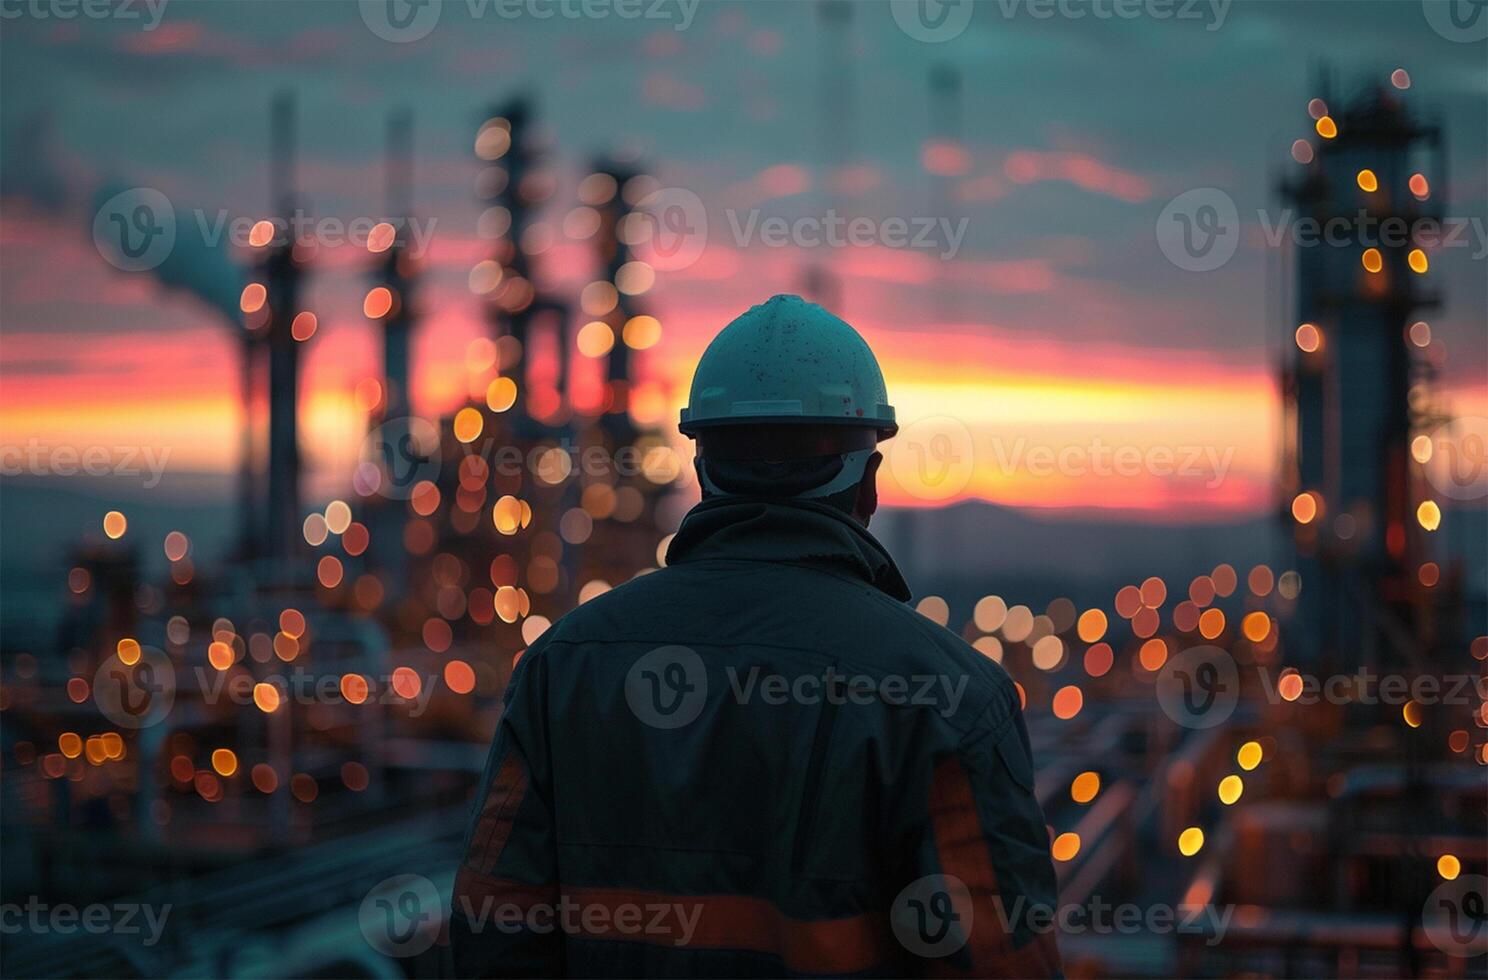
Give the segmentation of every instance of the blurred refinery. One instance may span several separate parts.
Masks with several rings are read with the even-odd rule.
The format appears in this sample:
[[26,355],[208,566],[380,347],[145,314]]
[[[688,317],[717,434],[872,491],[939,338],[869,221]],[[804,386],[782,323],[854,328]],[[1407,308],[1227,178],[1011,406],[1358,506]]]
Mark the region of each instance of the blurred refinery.
[[[595,276],[576,298],[548,292],[532,240],[554,193],[534,102],[519,97],[494,108],[476,130],[478,224],[491,249],[469,272],[490,333],[477,352],[486,381],[464,406],[436,423],[409,414],[410,341],[419,328],[419,267],[398,224],[380,223],[369,238],[364,316],[382,338],[383,372],[358,386],[368,437],[346,497],[307,511],[301,496],[296,428],[298,349],[315,338],[316,316],[299,302],[315,249],[260,221],[238,306],[245,413],[237,559],[219,568],[196,568],[185,534],[135,543],[124,512],[101,514],[103,539],[78,551],[66,584],[72,599],[55,651],[4,649],[5,901],[30,893],[80,903],[125,897],[175,910],[158,946],[120,935],[7,936],[4,968],[14,975],[433,975],[439,949],[395,960],[363,941],[355,911],[371,887],[395,874],[424,874],[447,894],[468,807],[514,658],[572,606],[655,566],[688,501],[681,459],[628,411],[634,355],[659,341],[662,325],[644,306],[656,272],[631,254],[650,220],[636,211],[656,185],[633,158],[595,160],[567,214],[593,244]],[[1296,249],[1280,385],[1285,425],[1275,560],[1194,568],[1192,578],[1112,584],[1110,605],[982,596],[967,620],[934,594],[916,606],[1007,667],[1023,692],[1064,905],[1170,910],[1165,923],[1112,931],[1089,912],[1061,938],[1070,976],[1482,976],[1482,948],[1443,949],[1422,909],[1444,884],[1485,874],[1485,602],[1435,544],[1447,517],[1425,470],[1445,409],[1434,401],[1430,279],[1424,253],[1409,247]],[[1407,105],[1409,77],[1339,99],[1322,83],[1281,191],[1302,214],[1440,215],[1440,131]],[[1382,699],[1354,684],[1342,698],[1313,698],[1308,677],[1468,677],[1460,698]],[[385,205],[390,216],[416,209],[412,116],[388,119]],[[294,101],[285,96],[274,104],[270,204],[279,217],[296,210]],[[936,158],[956,160],[960,79],[942,67],[931,80]],[[169,581],[142,578],[138,547],[164,548]],[[824,299],[840,288],[823,265],[802,277]],[[1192,680],[1215,715],[1182,700]]]

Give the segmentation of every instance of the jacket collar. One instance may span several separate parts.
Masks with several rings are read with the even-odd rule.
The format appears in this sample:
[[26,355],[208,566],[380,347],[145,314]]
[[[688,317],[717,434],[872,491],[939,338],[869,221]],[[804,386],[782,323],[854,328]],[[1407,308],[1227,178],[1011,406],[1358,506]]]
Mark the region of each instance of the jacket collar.
[[667,550],[667,565],[711,559],[728,559],[791,563],[844,572],[866,581],[893,598],[906,602],[912,597],[906,582],[888,552],[867,530],[843,512],[826,505],[797,500],[787,502],[731,498],[703,500],[687,514]]

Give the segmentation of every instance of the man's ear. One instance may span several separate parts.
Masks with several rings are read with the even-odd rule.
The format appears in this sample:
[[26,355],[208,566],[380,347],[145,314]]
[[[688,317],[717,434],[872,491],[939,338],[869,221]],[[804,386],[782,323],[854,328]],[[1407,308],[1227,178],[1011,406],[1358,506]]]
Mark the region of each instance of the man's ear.
[[858,486],[858,492],[854,507],[854,515],[866,528],[878,506],[878,499],[876,483],[876,474],[883,460],[882,453],[875,451],[866,461],[863,478]]

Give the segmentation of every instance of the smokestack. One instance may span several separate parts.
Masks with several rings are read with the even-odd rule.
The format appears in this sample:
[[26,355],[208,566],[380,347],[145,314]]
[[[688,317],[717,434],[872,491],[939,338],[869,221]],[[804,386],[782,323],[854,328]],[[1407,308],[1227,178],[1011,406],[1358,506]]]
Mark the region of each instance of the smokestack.
[[[291,234],[271,248],[261,268],[268,297],[267,343],[269,348],[269,442],[267,540],[269,558],[287,558],[294,550],[298,535],[300,500],[300,461],[297,436],[298,342],[292,335],[291,323],[299,308],[301,270],[295,258],[296,243]],[[282,93],[274,99],[272,114],[271,196],[287,228],[293,228],[294,209],[296,109],[292,94]]]

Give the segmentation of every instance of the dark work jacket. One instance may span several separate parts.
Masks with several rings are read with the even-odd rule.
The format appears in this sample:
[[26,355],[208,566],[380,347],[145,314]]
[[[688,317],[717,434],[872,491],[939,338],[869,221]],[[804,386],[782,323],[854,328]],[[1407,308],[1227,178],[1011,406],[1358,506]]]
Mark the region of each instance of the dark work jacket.
[[1017,691],[1004,669],[905,604],[910,593],[890,557],[864,528],[826,505],[710,499],[690,511],[669,548],[666,567],[594,598],[561,619],[522,655],[510,683],[452,895],[449,939],[458,976],[653,976],[858,975],[1057,976],[1061,963],[1048,923],[1056,889]]

